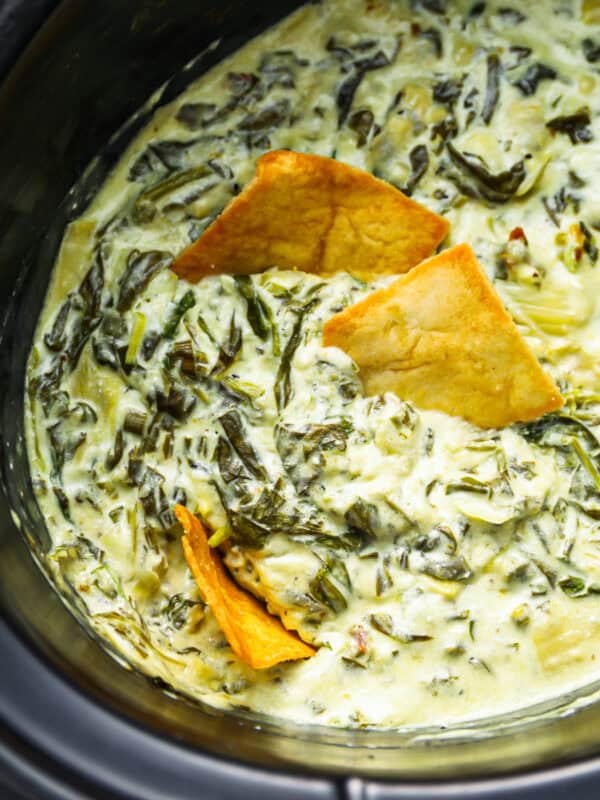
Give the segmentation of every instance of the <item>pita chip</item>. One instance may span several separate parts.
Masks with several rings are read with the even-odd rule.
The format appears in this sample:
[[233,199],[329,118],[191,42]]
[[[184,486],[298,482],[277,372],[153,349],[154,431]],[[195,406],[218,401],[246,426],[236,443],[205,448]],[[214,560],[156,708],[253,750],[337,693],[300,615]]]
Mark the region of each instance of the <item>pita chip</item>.
[[376,291],[363,300],[331,318],[324,326],[324,345],[341,347],[358,364],[366,394],[373,395],[390,391],[424,409],[436,409],[463,418],[480,427],[497,427],[534,419],[563,405],[558,388],[542,368],[512,320],[468,245],[460,244],[426,261],[384,289]]
[[294,633],[286,629],[279,619],[269,614],[256,598],[239,587],[228,575],[216,550],[209,547],[207,533],[200,521],[183,506],[175,505],[175,513],[185,532],[182,542],[186,561],[206,602],[212,610],[232,649],[240,659],[254,669],[265,669],[284,661],[297,660],[313,656],[317,650],[304,642]]
[[194,282],[207,275],[221,273],[252,274],[273,266],[327,275],[344,270],[358,278],[369,281],[381,275],[405,272],[433,253],[448,231],[447,221],[409,198],[392,186],[368,173],[330,158],[288,151],[272,151],[259,158],[256,176],[199,238],[175,259],[172,268],[178,276]]

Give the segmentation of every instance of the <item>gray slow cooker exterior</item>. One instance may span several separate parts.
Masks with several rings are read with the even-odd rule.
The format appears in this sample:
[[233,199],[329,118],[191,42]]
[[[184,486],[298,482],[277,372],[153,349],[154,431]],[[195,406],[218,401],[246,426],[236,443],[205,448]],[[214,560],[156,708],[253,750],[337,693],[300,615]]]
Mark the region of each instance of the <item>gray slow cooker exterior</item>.
[[[0,0],[0,194],[0,537],[0,797],[5,798],[129,798],[139,800],[199,798],[348,798],[352,800],[391,800],[395,798],[514,798],[554,800],[572,793],[582,800],[600,797],[600,734],[600,709],[587,709],[545,726],[538,735],[518,724],[499,739],[470,740],[469,735],[445,745],[407,749],[395,735],[298,729],[193,707],[139,674],[126,671],[100,648],[56,595],[30,551],[44,551],[44,530],[30,488],[22,437],[24,362],[63,226],[83,209],[102,179],[150,111],[127,120],[168,76],[176,75],[163,89],[157,104],[173,99],[188,79],[300,4],[288,1],[267,3],[142,0],[87,2],[79,0]],[[224,42],[210,57],[197,60],[182,79],[178,71],[218,36]],[[69,192],[98,151],[103,153],[74,190]],[[20,51],[49,13],[50,17],[17,59]]]

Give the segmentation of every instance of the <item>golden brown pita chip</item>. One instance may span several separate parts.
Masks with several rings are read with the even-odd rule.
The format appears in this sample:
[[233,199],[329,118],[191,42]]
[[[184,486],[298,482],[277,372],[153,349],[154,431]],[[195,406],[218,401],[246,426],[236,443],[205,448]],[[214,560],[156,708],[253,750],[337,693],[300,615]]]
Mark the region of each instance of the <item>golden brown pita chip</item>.
[[218,552],[208,546],[207,535],[200,521],[181,505],[176,505],[175,513],[186,534],[182,540],[185,557],[203,597],[213,612],[231,647],[239,658],[254,669],[268,668],[284,661],[301,659],[313,656],[316,651],[283,626],[280,620],[270,615],[254,597],[238,587],[225,571]]
[[519,421],[526,421],[562,407],[563,401],[554,382],[543,370],[506,310],[468,245],[462,244],[445,251],[420,265],[385,289],[379,290],[330,319],[324,326],[324,344],[345,350],[359,366],[366,393],[370,395],[391,391],[425,409],[437,409],[463,418],[481,427],[499,427]]
[[272,151],[259,158],[256,176],[207,229],[199,239],[180,254],[171,267],[177,275],[190,281],[196,281],[209,274],[222,273],[250,274],[275,266],[326,275],[344,270],[359,278],[369,281],[381,275],[405,272],[432,254],[449,229],[447,221],[410,199],[390,185],[366,172],[329,158],[288,151]]

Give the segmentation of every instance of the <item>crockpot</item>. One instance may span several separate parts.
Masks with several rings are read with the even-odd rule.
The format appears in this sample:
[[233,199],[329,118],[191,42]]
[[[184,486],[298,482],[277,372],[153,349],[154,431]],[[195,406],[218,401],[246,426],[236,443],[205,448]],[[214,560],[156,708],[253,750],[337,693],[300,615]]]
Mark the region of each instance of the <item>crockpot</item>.
[[600,797],[600,701],[600,684],[518,713],[456,727],[409,731],[340,730],[295,725],[253,715],[214,710],[181,698],[169,687],[127,667],[97,641],[80,619],[76,608],[55,592],[43,568],[47,534],[30,486],[23,432],[24,365],[61,236],[67,222],[79,215],[131,139],[157,107],[173,99],[191,79],[300,4],[290,1],[252,3],[245,0],[61,0],[0,0],[0,335],[0,483],[0,797],[5,798],[121,798],[140,799],[221,798],[390,800],[394,798],[562,798],[572,794],[583,800]]

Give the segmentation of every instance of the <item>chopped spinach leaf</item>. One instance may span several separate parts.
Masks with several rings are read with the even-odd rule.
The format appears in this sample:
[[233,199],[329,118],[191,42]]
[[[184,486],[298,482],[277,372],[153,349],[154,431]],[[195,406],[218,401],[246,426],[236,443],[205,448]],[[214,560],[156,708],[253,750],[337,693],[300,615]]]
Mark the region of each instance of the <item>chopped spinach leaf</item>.
[[117,306],[118,311],[123,312],[130,308],[134,300],[144,290],[151,279],[157,272],[169,264],[172,259],[172,254],[161,251],[155,251],[141,252],[137,250],[133,250],[128,257],[127,266],[120,285]]
[[591,121],[590,112],[588,108],[582,108],[573,114],[555,117],[546,123],[546,127],[553,132],[557,132],[567,134],[572,144],[585,143],[591,141],[593,137],[589,125]]
[[249,276],[245,275],[236,275],[234,279],[242,297],[246,300],[248,321],[253,331],[260,339],[265,340],[268,336],[271,329],[271,324],[268,309],[266,304],[255,285]]
[[259,132],[265,132],[273,129],[281,125],[290,114],[291,106],[289,99],[285,98],[248,115],[242,119],[238,126],[241,131],[254,133]]
[[231,409],[218,418],[227,436],[230,443],[245,466],[254,477],[261,480],[265,480],[267,476],[266,470],[260,462],[259,458],[255,450],[250,441],[242,423],[240,414],[235,409]]
[[355,111],[349,118],[348,123],[348,127],[355,131],[358,135],[357,140],[358,147],[363,147],[370,139],[378,134],[381,129],[374,121],[374,115],[370,109]]
[[368,503],[359,497],[345,513],[345,521],[348,528],[351,533],[357,534],[365,540],[374,539],[380,526],[379,513],[377,507],[373,504]]
[[426,145],[417,145],[410,151],[409,158],[411,166],[411,173],[403,189],[404,193],[411,196],[419,182],[427,171],[429,164],[429,154]]
[[472,572],[468,564],[462,556],[455,556],[455,557],[440,561],[431,559],[426,560],[421,570],[426,574],[436,579],[458,581],[466,581],[471,577]]
[[231,319],[227,339],[221,344],[216,362],[212,370],[212,375],[218,377],[228,369],[234,362],[240,352],[243,342],[241,329],[237,324],[235,318],[235,313],[233,313]]
[[558,581],[558,585],[564,593],[570,597],[580,597],[586,594],[586,587],[585,582],[582,578],[574,576],[569,576]]
[[461,183],[459,187],[472,196],[480,197],[494,203],[500,203],[505,202],[513,196],[525,178],[526,172],[523,159],[517,162],[507,170],[496,174],[490,172],[482,160],[476,155],[459,152],[451,142],[447,142],[446,147],[453,163],[469,182],[466,186]]
[[44,335],[44,342],[48,349],[59,352],[64,349],[67,341],[67,336],[65,328],[66,324],[71,308],[71,300],[68,296],[56,315],[50,331]]
[[359,86],[367,72],[387,66],[391,63],[383,51],[379,50],[373,57],[359,60],[354,64],[355,71],[344,80],[339,86],[336,99],[336,103],[338,111],[338,126],[340,127],[345,123],[351,108],[355,94]]
[[525,73],[515,84],[524,95],[529,96],[535,94],[539,85],[542,81],[555,80],[558,76],[554,69],[542,63],[537,62],[529,67]]
[[371,614],[369,618],[372,627],[381,633],[404,644],[428,641],[432,639],[430,635],[406,633],[398,630],[395,625],[393,619],[390,614],[380,612],[380,613]]
[[291,378],[291,364],[295,353],[300,343],[301,339],[302,327],[304,319],[304,314],[301,310],[298,314],[291,333],[281,357],[280,363],[275,380],[274,388],[275,398],[278,410],[281,411],[288,403],[290,399],[292,391]]
[[462,91],[463,81],[462,79],[448,79],[433,84],[433,99],[437,102],[451,108],[459,98]]
[[193,290],[188,290],[181,298],[171,312],[169,316],[163,332],[163,336],[168,339],[173,339],[176,335],[181,321],[186,312],[196,305],[196,300]]
[[582,42],[582,48],[585,59],[590,63],[597,63],[600,59],[600,45],[595,42],[590,38],[585,38]]
[[487,56],[487,75],[486,90],[482,114],[482,118],[485,124],[489,124],[492,118],[498,103],[500,92],[501,63],[497,54],[492,53]]
[[511,7],[500,7],[497,12],[498,16],[505,22],[512,25],[517,25],[526,20],[526,16],[522,12],[515,8]]
[[419,32],[419,36],[431,42],[437,57],[441,58],[443,54],[442,34],[437,28],[431,27],[420,31]]

